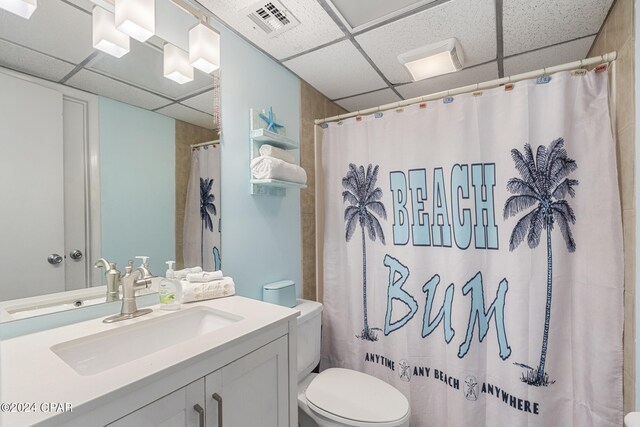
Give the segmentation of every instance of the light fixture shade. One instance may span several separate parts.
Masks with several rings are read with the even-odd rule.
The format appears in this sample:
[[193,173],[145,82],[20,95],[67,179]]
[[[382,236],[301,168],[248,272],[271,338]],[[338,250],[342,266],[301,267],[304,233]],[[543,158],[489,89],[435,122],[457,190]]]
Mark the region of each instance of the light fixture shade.
[[115,25],[118,30],[139,41],[144,42],[155,34],[155,0],[115,0]]
[[187,52],[169,43],[165,43],[164,48],[164,76],[180,84],[183,84],[192,81],[194,77],[193,67],[189,64],[189,57]]
[[206,73],[211,73],[220,67],[220,34],[216,31],[203,23],[199,23],[189,31],[189,61],[192,66]]
[[452,38],[446,40],[422,47],[405,53],[398,56],[398,60],[402,63],[411,75],[413,80],[416,81],[461,70],[463,67],[463,59],[462,50],[456,38]]
[[0,0],[0,8],[4,9],[21,17],[27,19],[29,19],[37,7],[37,0]]
[[117,30],[115,26],[115,19],[114,14],[98,6],[94,6],[92,11],[93,19],[93,47],[118,58],[129,52],[130,48],[130,41],[127,35]]

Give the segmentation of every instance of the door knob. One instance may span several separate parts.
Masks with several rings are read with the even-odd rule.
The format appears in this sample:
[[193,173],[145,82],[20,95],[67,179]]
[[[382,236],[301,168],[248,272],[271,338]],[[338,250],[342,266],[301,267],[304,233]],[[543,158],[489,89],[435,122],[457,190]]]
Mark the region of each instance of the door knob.
[[82,259],[83,255],[82,251],[78,250],[80,249],[76,249],[69,253],[71,259],[78,261],[76,260],[78,260]]
[[58,255],[60,254],[53,254],[49,255],[47,259],[48,262],[53,265],[60,264],[63,260],[62,256]]

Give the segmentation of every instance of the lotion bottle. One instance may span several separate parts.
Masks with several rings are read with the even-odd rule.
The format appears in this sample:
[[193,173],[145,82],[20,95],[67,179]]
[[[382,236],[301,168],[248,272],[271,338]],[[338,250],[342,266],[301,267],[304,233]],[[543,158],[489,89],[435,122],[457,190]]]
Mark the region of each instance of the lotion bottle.
[[173,267],[174,261],[167,261],[168,268],[166,272],[165,278],[161,280],[159,287],[160,309],[163,310],[168,310],[172,311],[180,309],[180,287],[179,283],[175,278],[175,273]]

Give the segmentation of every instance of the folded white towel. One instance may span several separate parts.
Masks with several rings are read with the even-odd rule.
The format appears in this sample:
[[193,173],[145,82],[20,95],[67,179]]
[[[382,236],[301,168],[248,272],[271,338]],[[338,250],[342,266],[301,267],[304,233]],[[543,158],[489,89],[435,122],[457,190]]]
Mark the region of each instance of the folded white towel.
[[231,277],[224,277],[224,279],[207,282],[201,282],[195,283],[184,280],[181,281],[182,293],[182,302],[185,303],[224,297],[236,294],[235,293],[235,285]]
[[253,159],[251,163],[251,166],[253,177],[257,179],[273,179],[303,184],[306,184],[307,178],[305,170],[299,166],[288,163],[282,160],[267,156],[260,156]]
[[212,272],[202,271],[203,272],[193,273],[187,274],[186,280],[190,282],[208,282],[221,279],[224,277],[222,271],[216,271]]
[[268,156],[282,160],[288,163],[295,164],[296,162],[295,157],[289,152],[283,149],[267,144],[263,144],[259,149],[260,155],[264,156]]
[[184,279],[186,278],[188,274],[198,273],[203,271],[201,267],[199,266],[195,266],[197,267],[185,268],[181,270],[177,270],[174,272],[175,276],[175,278],[180,279]]

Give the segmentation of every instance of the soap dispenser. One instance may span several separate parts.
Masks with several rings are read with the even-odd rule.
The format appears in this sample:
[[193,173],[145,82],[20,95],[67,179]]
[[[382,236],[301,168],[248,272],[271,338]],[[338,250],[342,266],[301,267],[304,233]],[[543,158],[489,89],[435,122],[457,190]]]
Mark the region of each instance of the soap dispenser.
[[161,280],[159,287],[160,309],[163,310],[178,310],[180,307],[180,298],[179,300],[180,286],[179,281],[175,279],[175,273],[173,267],[174,261],[167,261],[168,268],[166,272],[165,278]]

